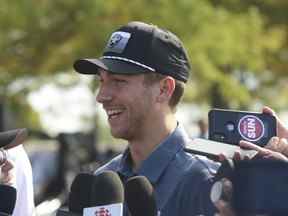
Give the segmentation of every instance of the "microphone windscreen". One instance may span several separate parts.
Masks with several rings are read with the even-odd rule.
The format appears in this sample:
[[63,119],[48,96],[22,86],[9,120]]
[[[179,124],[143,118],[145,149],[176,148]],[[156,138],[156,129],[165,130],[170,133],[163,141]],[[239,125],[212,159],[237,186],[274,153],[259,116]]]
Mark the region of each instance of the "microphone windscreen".
[[157,214],[157,208],[155,199],[154,195],[154,191],[153,187],[149,181],[145,176],[135,176],[127,180],[125,187],[125,197],[127,204],[129,210],[132,216],[156,216]]
[[95,176],[92,188],[91,199],[91,203],[90,201],[91,206],[95,206],[108,205],[118,203],[123,203],[124,201],[124,190],[122,182],[119,177],[118,174],[112,171],[105,171]]
[[5,149],[9,149],[19,145],[23,143],[27,137],[28,136],[28,132],[26,128],[22,128],[20,129],[15,129],[2,132],[0,132],[0,147]]
[[95,177],[94,175],[86,173],[81,173],[76,176],[71,185],[71,187],[69,195],[68,207],[70,212],[82,214],[83,213],[83,209],[90,206],[91,191],[93,182]]
[[[84,214],[80,213],[82,214],[76,213],[74,213],[67,210],[62,209],[58,209],[56,215],[57,216],[81,216]],[[1,216],[1,213],[0,215]]]
[[9,215],[12,214],[15,206],[16,200],[16,190],[14,187],[6,185],[0,185],[0,211],[1,213],[5,213]]

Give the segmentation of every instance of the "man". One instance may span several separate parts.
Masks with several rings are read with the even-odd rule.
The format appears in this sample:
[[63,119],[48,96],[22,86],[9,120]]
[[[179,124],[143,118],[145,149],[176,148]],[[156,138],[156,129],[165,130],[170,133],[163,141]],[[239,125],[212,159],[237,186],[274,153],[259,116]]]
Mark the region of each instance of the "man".
[[[97,101],[102,104],[107,114],[112,136],[128,140],[128,147],[125,152],[98,170],[97,173],[107,170],[117,171],[124,181],[135,175],[145,175],[154,186],[157,206],[161,216],[190,215],[214,215],[215,209],[210,200],[210,187],[212,183],[212,175],[218,165],[207,160],[203,160],[185,152],[184,147],[189,140],[187,134],[175,117],[176,108],[184,92],[185,84],[189,77],[190,65],[186,52],[180,40],[172,33],[154,26],[140,22],[130,22],[113,33],[100,59],[81,59],[76,61],[74,65],[75,70],[84,74],[97,74],[100,79],[99,92],[97,96]],[[124,208],[124,215],[128,215],[127,209]]]

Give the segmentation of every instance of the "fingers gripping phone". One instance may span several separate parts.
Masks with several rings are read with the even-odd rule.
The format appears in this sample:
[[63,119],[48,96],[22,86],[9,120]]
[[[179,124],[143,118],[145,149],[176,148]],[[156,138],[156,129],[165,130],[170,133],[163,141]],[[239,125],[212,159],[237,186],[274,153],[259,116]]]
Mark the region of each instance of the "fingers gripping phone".
[[210,140],[227,143],[235,145],[238,145],[240,140],[245,140],[251,142],[260,146],[264,146],[267,144],[271,137],[276,136],[276,119],[274,116],[264,113],[248,112],[232,110],[216,109],[210,110],[208,115],[209,125],[209,130],[208,134]]

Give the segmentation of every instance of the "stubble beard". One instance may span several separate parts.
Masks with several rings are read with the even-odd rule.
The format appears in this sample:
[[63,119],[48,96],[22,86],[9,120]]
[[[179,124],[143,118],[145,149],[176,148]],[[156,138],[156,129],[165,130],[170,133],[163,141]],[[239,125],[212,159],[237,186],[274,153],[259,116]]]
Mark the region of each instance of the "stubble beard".
[[128,120],[128,123],[126,127],[118,131],[113,131],[113,130],[110,125],[110,131],[112,135],[114,138],[127,140],[129,142],[136,139],[140,139],[138,138],[142,136],[141,135],[143,130],[142,126],[143,127],[145,119],[145,114],[142,113],[141,116],[138,116]]

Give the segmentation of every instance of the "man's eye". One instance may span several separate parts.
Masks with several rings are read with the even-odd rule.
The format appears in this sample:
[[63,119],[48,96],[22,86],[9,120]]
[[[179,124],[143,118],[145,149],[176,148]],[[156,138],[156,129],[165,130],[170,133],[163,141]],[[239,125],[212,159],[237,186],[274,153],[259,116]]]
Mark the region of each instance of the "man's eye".
[[117,79],[113,81],[118,84],[122,84],[126,83],[126,80]]

